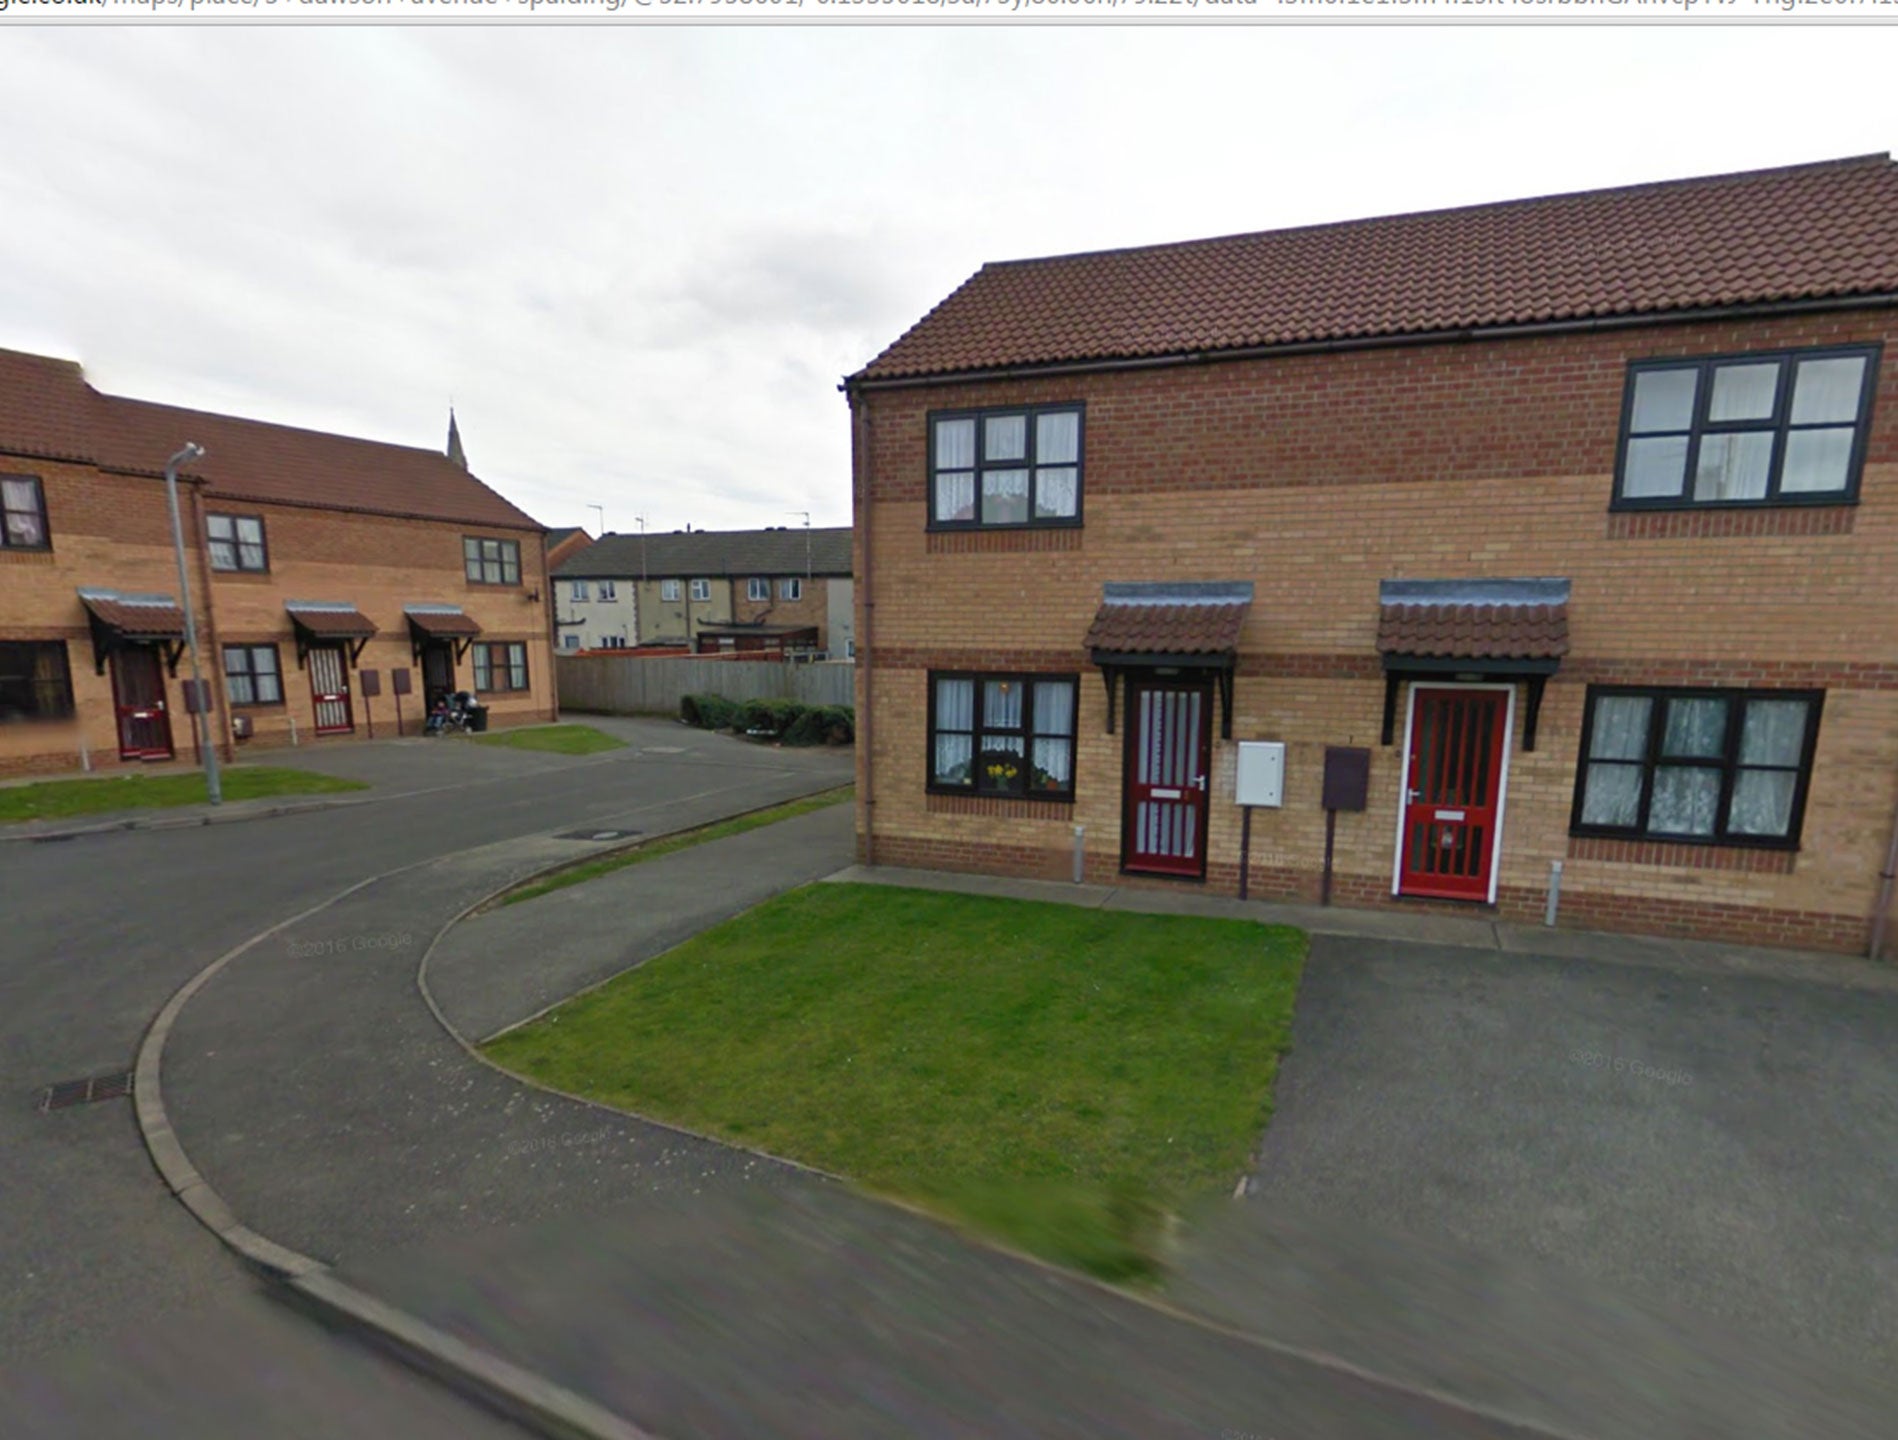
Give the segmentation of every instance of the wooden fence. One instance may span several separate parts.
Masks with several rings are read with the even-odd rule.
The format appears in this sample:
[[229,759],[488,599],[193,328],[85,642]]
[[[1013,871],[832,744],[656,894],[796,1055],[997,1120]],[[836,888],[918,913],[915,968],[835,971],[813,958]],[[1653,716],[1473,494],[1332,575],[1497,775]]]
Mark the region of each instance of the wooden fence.
[[607,653],[556,657],[555,671],[559,705],[563,711],[615,714],[657,714],[678,716],[681,698],[688,694],[715,694],[731,700],[794,699],[812,705],[854,705],[855,665],[847,662],[785,663],[747,663],[708,658],[639,657]]

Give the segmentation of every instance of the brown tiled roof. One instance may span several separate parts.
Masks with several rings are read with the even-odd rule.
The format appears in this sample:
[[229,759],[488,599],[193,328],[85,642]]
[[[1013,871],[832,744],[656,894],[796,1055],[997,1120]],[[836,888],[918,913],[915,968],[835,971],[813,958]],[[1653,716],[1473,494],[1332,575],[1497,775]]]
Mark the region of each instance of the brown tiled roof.
[[1091,651],[1122,654],[1226,655],[1235,652],[1251,599],[1250,584],[1211,585],[1107,584],[1104,598],[1083,643]]
[[1454,581],[1388,582],[1381,588],[1378,648],[1385,655],[1464,659],[1558,659],[1568,652],[1567,580],[1532,580],[1528,581]]
[[407,620],[417,630],[430,637],[449,638],[479,636],[483,629],[473,618],[457,611],[408,609],[405,613]]
[[305,605],[286,601],[285,608],[297,626],[314,638],[322,639],[371,637],[378,633],[378,626],[358,610],[340,605]]
[[97,619],[129,639],[183,639],[185,632],[183,613],[173,597],[122,596],[104,592],[82,593],[81,600]]
[[487,528],[540,529],[524,512],[438,452],[100,394],[90,386],[77,363],[0,349],[0,452],[89,461],[111,468],[155,475],[188,440],[205,445],[207,453],[183,472],[203,479],[213,497],[336,508],[458,522]]
[[1793,300],[1898,293],[1898,168],[1883,154],[1805,165],[1155,246],[986,265],[854,377],[875,380],[994,368],[1398,336]]

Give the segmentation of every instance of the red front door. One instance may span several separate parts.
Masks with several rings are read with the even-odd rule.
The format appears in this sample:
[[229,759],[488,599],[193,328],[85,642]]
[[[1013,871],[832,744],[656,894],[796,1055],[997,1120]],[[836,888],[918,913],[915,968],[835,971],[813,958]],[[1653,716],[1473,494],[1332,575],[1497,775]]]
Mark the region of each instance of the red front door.
[[306,662],[312,691],[316,734],[345,733],[353,729],[346,657],[341,646],[320,645],[309,648]]
[[1496,690],[1418,688],[1414,693],[1399,876],[1400,894],[1485,901],[1491,897],[1504,758],[1508,692]]
[[1211,694],[1202,687],[1158,680],[1128,680],[1128,746],[1124,787],[1123,864],[1128,871],[1203,878],[1206,869],[1207,787],[1210,746]]
[[173,750],[163,671],[156,648],[148,644],[131,644],[114,651],[111,664],[120,756],[124,760],[163,760],[172,758]]

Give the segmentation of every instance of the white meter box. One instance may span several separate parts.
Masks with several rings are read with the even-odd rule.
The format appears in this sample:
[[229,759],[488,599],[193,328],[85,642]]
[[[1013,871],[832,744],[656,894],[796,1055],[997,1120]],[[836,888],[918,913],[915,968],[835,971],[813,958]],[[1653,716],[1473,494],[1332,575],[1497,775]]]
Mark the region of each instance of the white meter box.
[[1284,742],[1256,741],[1241,741],[1238,746],[1235,792],[1235,802],[1242,806],[1282,807],[1285,748]]

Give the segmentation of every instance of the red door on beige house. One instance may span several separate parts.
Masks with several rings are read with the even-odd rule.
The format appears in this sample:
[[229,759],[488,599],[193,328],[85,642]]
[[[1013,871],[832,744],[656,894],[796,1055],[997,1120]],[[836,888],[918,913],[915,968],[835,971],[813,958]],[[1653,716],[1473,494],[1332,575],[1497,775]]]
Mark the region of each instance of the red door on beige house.
[[1405,895],[1481,901],[1492,900],[1503,787],[1510,694],[1506,689],[1421,688],[1414,689],[1398,865],[1398,891]]
[[172,758],[173,750],[162,664],[155,646],[145,644],[126,644],[112,652],[111,667],[121,760],[160,760]]
[[1129,741],[1124,780],[1123,863],[1128,871],[1201,878],[1206,872],[1207,782],[1210,755],[1211,691],[1203,686],[1168,681],[1129,679]]
[[309,649],[306,662],[312,691],[316,734],[348,733],[353,729],[346,655],[342,646],[316,645]]

